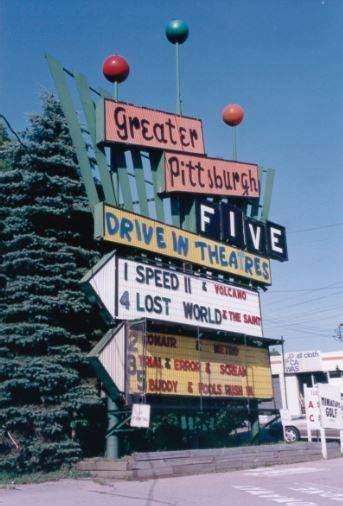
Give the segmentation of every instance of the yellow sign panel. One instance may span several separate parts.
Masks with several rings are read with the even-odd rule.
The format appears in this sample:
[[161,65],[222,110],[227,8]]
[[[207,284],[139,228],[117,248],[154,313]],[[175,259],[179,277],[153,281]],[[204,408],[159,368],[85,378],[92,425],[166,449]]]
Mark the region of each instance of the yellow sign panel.
[[111,242],[145,250],[154,253],[201,265],[213,269],[223,271],[229,274],[252,279],[264,284],[271,284],[271,272],[269,259],[212,240],[148,218],[107,205],[103,205],[102,226],[101,234],[104,239]]
[[196,338],[169,334],[147,332],[145,339],[143,331],[131,328],[128,333],[127,350],[127,366],[126,371],[127,385],[126,390],[128,394],[148,394],[186,396],[215,398],[222,397],[239,397],[266,399],[273,397],[270,363],[268,350],[249,346],[238,345],[209,340],[200,340],[200,347]]

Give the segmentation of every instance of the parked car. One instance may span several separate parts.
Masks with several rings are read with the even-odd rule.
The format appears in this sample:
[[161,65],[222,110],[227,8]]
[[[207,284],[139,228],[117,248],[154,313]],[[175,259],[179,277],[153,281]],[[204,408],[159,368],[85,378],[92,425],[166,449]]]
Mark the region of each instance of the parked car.
[[[287,443],[292,443],[297,441],[301,439],[307,439],[307,426],[306,419],[305,415],[297,417],[293,417],[286,422],[284,429],[284,438]],[[326,439],[340,439],[340,431],[337,429],[325,429]],[[320,430],[312,430],[311,434],[313,440],[320,439]]]

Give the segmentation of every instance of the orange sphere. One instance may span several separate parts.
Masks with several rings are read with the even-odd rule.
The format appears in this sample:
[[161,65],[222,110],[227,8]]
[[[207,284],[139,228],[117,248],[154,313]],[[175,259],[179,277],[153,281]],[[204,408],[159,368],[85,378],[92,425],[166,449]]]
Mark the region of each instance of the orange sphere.
[[244,117],[244,111],[242,107],[240,105],[236,104],[228,104],[230,105],[226,106],[222,113],[222,118],[224,122],[230,126],[236,126],[241,123]]

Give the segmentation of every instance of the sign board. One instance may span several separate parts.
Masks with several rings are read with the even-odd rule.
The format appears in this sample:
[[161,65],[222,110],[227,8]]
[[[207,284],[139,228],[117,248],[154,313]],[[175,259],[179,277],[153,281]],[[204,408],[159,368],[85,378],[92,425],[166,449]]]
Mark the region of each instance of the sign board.
[[117,257],[113,255],[98,270],[95,266],[87,280],[113,319],[130,320],[142,318],[196,326],[259,337],[263,336],[259,297],[258,292],[208,279]]
[[197,202],[196,210],[197,218],[197,232],[206,237],[240,247],[251,253],[275,259],[275,260],[284,261],[288,259],[286,236],[285,227],[268,221],[265,223],[244,215],[241,209],[226,203],[211,202],[202,200]]
[[142,404],[134,403],[132,406],[132,412],[131,416],[130,425],[132,427],[149,428],[150,424],[150,416],[151,406],[147,404]]
[[309,350],[311,351],[295,352],[286,353],[284,362],[285,368],[285,373],[291,374],[308,372],[321,371],[323,370],[320,351],[314,350]]
[[208,195],[217,195],[231,197],[250,197],[258,198],[260,194],[260,188],[257,165],[219,159],[182,154],[170,153],[166,152],[164,155],[165,171],[165,193],[177,192]]
[[105,204],[99,203],[96,209],[97,214],[95,236],[116,244],[138,249],[180,260],[189,262],[233,275],[253,280],[266,285],[271,284],[271,272],[269,259],[255,255],[223,243],[217,242],[166,224]]
[[308,387],[304,386],[304,396],[305,408],[306,420],[307,426],[309,431],[313,430],[317,430],[321,428],[320,419],[320,414],[318,392],[318,387]]
[[322,428],[327,429],[333,428],[334,429],[342,429],[342,407],[341,394],[338,388],[328,384],[323,384],[319,383],[318,386],[318,392],[320,412],[321,420],[321,424]]
[[121,323],[115,328],[111,328],[88,354],[88,358],[91,364],[94,368],[106,391],[112,398],[117,398],[121,392],[125,392],[125,376],[124,372],[126,360],[126,333],[125,324]]
[[108,99],[103,99],[97,105],[97,143],[110,144],[121,144],[149,148],[156,148],[162,150],[177,151],[200,154],[205,154],[204,146],[202,124],[200,120],[133,105]]
[[127,340],[127,394],[147,394],[218,398],[223,397],[240,397],[269,398],[273,397],[269,357],[266,349],[249,346],[237,345],[227,342],[215,341],[180,335],[154,332],[148,332],[145,338],[143,332],[133,328],[128,331]]

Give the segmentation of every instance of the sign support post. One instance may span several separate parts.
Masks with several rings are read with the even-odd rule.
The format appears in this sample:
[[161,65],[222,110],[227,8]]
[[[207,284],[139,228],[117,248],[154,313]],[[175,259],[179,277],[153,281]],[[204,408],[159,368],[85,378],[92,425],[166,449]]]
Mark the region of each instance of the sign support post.
[[108,425],[106,439],[106,456],[108,459],[113,458],[119,458],[119,439],[117,435],[111,433],[111,429],[113,429],[118,423],[118,418],[114,413],[118,408],[115,402],[111,398],[110,396],[107,396],[107,409]]
[[340,432],[340,451],[342,455],[343,453],[343,429],[341,429]]
[[321,443],[322,455],[324,459],[327,459],[328,457],[327,450],[326,437],[325,432],[325,428],[321,427],[320,430]]

